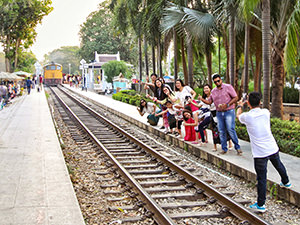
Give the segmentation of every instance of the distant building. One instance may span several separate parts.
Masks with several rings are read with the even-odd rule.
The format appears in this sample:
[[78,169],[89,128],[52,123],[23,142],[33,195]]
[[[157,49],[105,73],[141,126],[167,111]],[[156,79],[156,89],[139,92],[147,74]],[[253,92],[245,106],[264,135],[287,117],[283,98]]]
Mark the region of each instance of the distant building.
[[[116,54],[98,54],[96,50],[95,53],[95,57],[94,61],[88,64],[88,69],[87,84],[88,84],[87,88],[90,89],[97,91],[97,92],[102,91],[104,92],[107,89],[111,88],[111,84],[107,84],[105,77],[104,70],[102,70],[102,66],[107,62],[117,60],[115,61],[120,61],[120,56],[119,52]],[[100,77],[100,79],[98,78],[96,77]]]

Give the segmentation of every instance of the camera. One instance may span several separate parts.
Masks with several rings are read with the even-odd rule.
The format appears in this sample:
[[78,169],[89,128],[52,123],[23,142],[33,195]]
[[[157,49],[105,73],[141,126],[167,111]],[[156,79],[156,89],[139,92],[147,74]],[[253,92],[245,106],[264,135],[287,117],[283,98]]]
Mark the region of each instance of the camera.
[[192,98],[190,95],[189,95],[185,96],[184,105],[185,103],[185,105],[189,103],[188,101]]
[[243,93],[242,96],[242,100],[243,102],[247,101],[247,93]]

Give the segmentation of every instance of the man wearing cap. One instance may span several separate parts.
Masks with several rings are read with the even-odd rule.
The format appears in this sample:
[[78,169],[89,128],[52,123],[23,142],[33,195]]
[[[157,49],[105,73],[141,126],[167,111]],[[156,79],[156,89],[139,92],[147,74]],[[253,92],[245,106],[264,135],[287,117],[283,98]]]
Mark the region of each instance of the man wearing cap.
[[216,86],[211,92],[210,97],[206,100],[200,96],[200,100],[207,104],[211,104],[214,102],[217,111],[218,129],[220,134],[220,138],[222,149],[221,154],[226,154],[228,150],[227,145],[227,137],[226,130],[230,136],[238,155],[242,155],[242,151],[238,142],[238,138],[235,129],[235,104],[238,99],[238,97],[232,85],[222,83],[222,80],[219,74],[213,74],[213,81]]

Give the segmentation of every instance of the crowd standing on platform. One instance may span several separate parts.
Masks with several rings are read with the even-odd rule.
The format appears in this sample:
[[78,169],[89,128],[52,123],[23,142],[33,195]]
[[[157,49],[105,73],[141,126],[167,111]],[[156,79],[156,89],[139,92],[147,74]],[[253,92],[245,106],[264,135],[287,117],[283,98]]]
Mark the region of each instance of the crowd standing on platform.
[[[275,140],[271,132],[270,123],[270,112],[266,109],[260,109],[260,101],[261,97],[259,93],[255,92],[250,93],[247,103],[250,108],[250,112],[242,113],[242,108],[246,101],[239,101],[236,112],[235,105],[239,99],[232,85],[223,83],[219,74],[214,74],[212,78],[216,86],[213,90],[209,84],[204,85],[203,94],[198,96],[199,101],[195,101],[196,93],[191,87],[184,85],[183,81],[179,79],[175,81],[175,94],[169,86],[165,84],[162,78],[158,78],[156,74],[151,74],[151,82],[148,81],[143,88],[152,90],[153,95],[147,94],[146,97],[152,100],[154,103],[142,99],[138,109],[141,116],[148,112],[148,122],[152,125],[157,125],[160,116],[163,116],[163,128],[165,128],[165,133],[173,133],[178,137],[197,145],[205,146],[208,141],[205,130],[209,125],[212,130],[213,141],[214,147],[213,151],[217,151],[217,144],[221,144],[222,149],[221,154],[226,154],[228,150],[227,145],[227,140],[229,144],[229,149],[232,148],[231,139],[238,155],[241,156],[242,152],[235,129],[235,118],[237,117],[241,123],[245,124],[250,138],[252,152],[254,159],[254,165],[258,180],[257,191],[258,195],[257,202],[249,207],[262,212],[266,210],[264,205],[266,200],[267,166],[268,159],[273,165],[281,176],[281,181],[280,186],[287,188],[291,187],[286,170],[279,157],[279,149]],[[184,125],[184,138],[182,134],[181,125]],[[199,133],[202,141],[199,144]]]
[[[254,160],[254,166],[257,176],[257,182],[258,180],[257,189],[257,202],[250,206],[250,208],[263,212],[266,211],[265,204],[266,199],[267,181],[267,165],[269,159],[272,164],[278,172],[281,178],[280,186],[287,188],[291,187],[287,173],[285,167],[281,161],[279,155],[279,149],[277,144],[273,136],[271,131],[270,118],[270,113],[268,109],[260,109],[260,102],[261,98],[260,93],[256,92],[251,92],[248,97],[248,101],[239,101],[238,106],[237,113],[237,117],[241,123],[246,125],[248,134],[249,134],[252,153]],[[246,102],[250,108],[250,112],[242,112],[242,108]]]
[[222,149],[223,150],[222,154],[226,154],[228,150],[227,145],[227,131],[230,137],[234,144],[234,148],[236,149],[238,155],[242,155],[242,151],[238,142],[238,138],[235,129],[235,104],[238,99],[238,97],[232,85],[223,83],[221,78],[219,74],[215,74],[213,77],[213,81],[217,86],[211,91],[211,95],[207,100],[200,96],[200,100],[207,104],[211,105],[214,101],[216,108],[216,114],[218,121],[218,128]]
[[[230,139],[232,140],[238,155],[242,155],[242,151],[238,142],[238,138],[235,129],[235,107],[238,97],[233,87],[229,84],[223,83],[219,74],[213,75],[213,80],[216,86],[213,90],[209,84],[204,85],[203,92],[203,96],[199,95],[198,102],[195,98],[197,94],[191,87],[187,85],[180,79],[175,80],[175,92],[173,92],[169,85],[165,84],[164,80],[155,74],[150,74],[151,83],[148,78],[143,88],[152,91],[145,96],[152,100],[158,107],[160,111],[154,113],[150,105],[151,113],[146,109],[149,102],[143,99],[141,105],[138,109],[141,115],[149,112],[148,121],[151,125],[156,125],[160,115],[164,119],[162,128],[166,134],[171,133],[177,137],[182,138],[186,141],[205,146],[208,141],[205,130],[209,127],[212,129],[213,137],[214,151],[217,151],[217,144],[221,144],[222,149],[221,153],[224,154],[228,152],[227,141],[229,141],[229,150],[232,146]],[[182,125],[184,125],[184,132],[182,132]],[[153,120],[157,122],[149,122]],[[200,144],[198,139],[201,139]]]
[[15,81],[8,81],[4,82],[1,82],[0,87],[0,110],[2,110],[4,106],[5,106],[10,103],[12,99],[13,99],[17,96],[21,94],[22,91],[21,88],[20,82]]

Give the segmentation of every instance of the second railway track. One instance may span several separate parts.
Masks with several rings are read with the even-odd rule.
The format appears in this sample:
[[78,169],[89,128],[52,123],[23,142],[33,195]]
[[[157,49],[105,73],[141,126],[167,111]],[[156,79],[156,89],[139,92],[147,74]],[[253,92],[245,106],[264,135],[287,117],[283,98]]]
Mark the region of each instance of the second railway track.
[[[142,138],[139,139],[129,133],[126,127],[118,125],[110,121],[85,104],[72,97],[62,90],[55,88],[53,92],[70,116],[69,118],[75,121],[74,123],[86,132],[86,137],[92,140],[93,144],[102,151],[102,155],[106,162],[106,168],[109,168],[114,173],[116,178],[121,178],[120,182],[124,184],[130,184],[126,189],[130,196],[137,199],[138,205],[147,208],[143,216],[151,217],[159,224],[177,224],[178,222],[187,218],[194,218],[199,221],[207,219],[216,218],[217,223],[222,224],[231,221],[231,224],[269,224],[255,214],[249,211],[242,205],[243,201],[234,201],[231,197],[234,193],[223,190],[225,186],[212,183],[209,179],[201,179],[202,175],[194,168],[184,164],[174,155],[165,153],[159,147],[147,142]],[[120,208],[128,210],[136,210],[136,205],[117,206],[110,209],[113,210]],[[131,222],[142,220],[144,217],[134,217],[130,218],[125,218],[124,221]],[[109,173],[108,169],[104,169],[98,173],[103,175]],[[107,194],[122,194],[117,191],[108,191]],[[120,201],[119,197],[111,197],[110,201]],[[106,187],[112,187],[116,184],[107,184]],[[75,136],[79,140],[83,138],[79,135]]]

